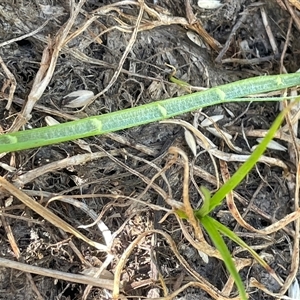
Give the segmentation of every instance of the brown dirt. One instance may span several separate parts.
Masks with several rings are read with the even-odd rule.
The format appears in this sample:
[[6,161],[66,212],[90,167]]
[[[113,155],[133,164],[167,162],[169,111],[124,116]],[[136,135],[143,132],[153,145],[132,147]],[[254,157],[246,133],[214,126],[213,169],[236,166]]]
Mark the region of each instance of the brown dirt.
[[[191,8],[210,36],[221,44],[222,48],[215,52],[202,38],[202,47],[187,38],[188,26],[183,26],[182,20],[186,20],[185,0],[151,1],[146,2],[152,10],[172,19],[176,24],[168,25],[164,19],[159,20],[148,11],[144,13],[142,23],[144,29],[139,32],[114,84],[83,111],[65,107],[63,97],[76,90],[91,90],[97,95],[110,83],[128,43],[139,12],[139,5],[121,3],[113,9],[102,10],[117,1],[101,1],[87,0],[69,33],[83,26],[102,8],[97,19],[61,50],[52,78],[32,112],[32,119],[23,127],[27,129],[46,126],[45,117],[51,115],[61,122],[114,111],[184,94],[188,91],[170,82],[171,66],[176,69],[176,77],[196,87],[209,87],[259,75],[280,73],[284,65],[287,72],[295,72],[299,67],[300,56],[299,31],[294,21],[288,41],[287,36],[291,14],[275,1],[226,0],[220,9],[205,10],[198,7],[195,0]],[[89,146],[88,151],[105,153],[102,158],[61,167],[60,160],[80,154],[88,154],[87,149],[71,142],[9,154],[1,158],[1,162],[13,169],[1,168],[0,175],[19,186],[26,193],[44,205],[54,196],[66,196],[73,200],[73,204],[54,200],[47,207],[76,228],[93,222],[92,218],[75,205],[75,196],[83,195],[81,199],[76,199],[98,215],[112,233],[117,232],[112,248],[113,259],[106,269],[108,278],[113,278],[122,255],[130,244],[146,230],[157,229],[169,234],[192,269],[222,292],[229,276],[220,260],[211,257],[206,264],[197,250],[187,240],[172,214],[159,223],[165,212],[157,207],[170,208],[155,187],[144,192],[147,186],[146,179],[150,179],[169,162],[168,148],[175,145],[187,153],[191,162],[190,201],[195,208],[202,205],[198,187],[202,185],[215,190],[215,170],[210,156],[204,151],[195,160],[184,139],[184,132],[178,124],[151,124],[110,135],[85,139]],[[0,44],[31,32],[49,21],[37,34],[0,46],[0,55],[17,82],[12,106],[6,110],[8,88],[4,87],[8,80],[4,68],[0,69],[1,94],[0,111],[0,130],[7,131],[22,108],[32,88],[48,40],[53,39],[70,17],[69,0],[0,1]],[[2,190],[1,195],[0,257],[15,260],[19,250],[19,261],[30,265],[76,274],[97,269],[106,258],[106,254],[80,240],[67,235]],[[131,252],[122,271],[123,290],[121,294],[128,299],[158,298],[173,293],[188,282],[197,281],[178,260],[164,236],[152,233],[146,236]],[[235,191],[247,202],[235,201],[246,222],[261,230],[292,212],[294,208],[295,162],[290,153],[268,150],[266,155],[282,161],[288,166],[284,173],[282,167],[260,164]],[[0,299],[38,299],[37,290],[42,299],[82,299],[86,285],[33,274],[29,275],[13,269],[0,267]],[[251,147],[256,143],[249,131],[268,129],[278,113],[278,106],[273,103],[235,104],[207,108],[204,112],[210,116],[221,114],[225,116],[218,126],[234,135],[234,145],[241,148],[244,155],[250,152],[243,135],[242,126]],[[292,225],[267,236],[253,234],[239,226],[224,203],[212,215],[228,227],[235,230],[246,242],[257,250],[284,281],[290,273],[293,255],[290,248],[293,244]],[[249,293],[249,299],[276,299],[269,293],[280,293],[280,285],[260,266],[253,264],[242,269],[240,273]],[[154,182],[178,201],[182,201],[183,166],[179,161],[166,171],[166,180],[160,177]],[[194,285],[184,289],[176,299],[214,299],[207,293]],[[93,287],[86,299],[108,299],[112,297],[111,290]],[[102,234],[97,226],[79,230],[92,240],[104,243]],[[219,64],[216,59],[240,18],[244,18]],[[234,153],[224,142],[204,129],[200,129],[225,153]],[[273,49],[262,20],[262,7],[265,11],[278,53]],[[233,242],[226,241],[230,250],[236,257],[245,258],[251,257],[247,252],[241,252]],[[250,286],[250,278],[254,278],[264,285],[267,291]],[[181,119],[190,122],[197,119],[197,114],[186,114]],[[232,175],[240,163],[235,161],[227,164]],[[58,164],[45,173],[42,168],[55,160]],[[26,173],[32,170],[37,175],[27,180]],[[227,298],[238,296],[234,286]],[[13,248],[9,233],[13,236],[17,250]],[[193,231],[189,224],[185,223],[192,237]],[[138,203],[132,199],[138,199],[149,205]],[[300,12],[294,9],[297,19]],[[285,43],[288,47],[283,55]]]

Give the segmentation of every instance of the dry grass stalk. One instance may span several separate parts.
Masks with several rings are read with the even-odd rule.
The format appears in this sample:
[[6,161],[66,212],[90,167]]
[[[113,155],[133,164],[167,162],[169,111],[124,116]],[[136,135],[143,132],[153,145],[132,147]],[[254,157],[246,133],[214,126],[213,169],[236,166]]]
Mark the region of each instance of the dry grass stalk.
[[82,235],[79,231],[75,229],[48,209],[44,207],[31,198],[22,191],[17,188],[2,177],[0,177],[0,183],[3,189],[7,190],[11,194],[17,198],[27,206],[55,226],[65,231],[70,233],[89,244],[98,249],[105,252],[108,250],[106,246],[99,243],[93,241]]
[[80,0],[76,6],[74,0],[71,0],[71,14],[69,19],[65,25],[61,27],[61,28],[54,39],[48,39],[48,43],[43,52],[40,69],[38,71],[35,77],[30,93],[29,93],[27,101],[23,107],[22,112],[18,116],[10,129],[11,132],[18,131],[31,117],[31,113],[33,108],[36,103],[40,98],[44,92],[48,85],[53,75],[56,65],[59,54],[64,45],[68,35],[79,13],[82,6],[87,0]]
[[91,285],[111,290],[113,289],[113,280],[109,279],[99,278],[96,279],[90,276],[80,275],[74,274],[43,268],[37,267],[3,258],[0,258],[0,266],[2,267],[16,269],[21,271],[39,275],[44,276],[50,277],[67,281],[74,282],[82,284],[91,284]]

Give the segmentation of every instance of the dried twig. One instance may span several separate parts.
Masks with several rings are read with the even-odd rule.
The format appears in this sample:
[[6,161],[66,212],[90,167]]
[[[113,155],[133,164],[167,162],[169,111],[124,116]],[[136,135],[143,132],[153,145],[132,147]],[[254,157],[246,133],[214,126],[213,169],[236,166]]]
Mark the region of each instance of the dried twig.
[[22,202],[27,206],[33,210],[38,214],[51,223],[55,226],[64,230],[65,231],[70,233],[101,251],[107,252],[108,248],[104,245],[93,241],[82,235],[79,231],[75,229],[48,209],[44,207],[40,204],[10,183],[2,177],[0,177],[0,184],[2,188],[8,191]]
[[51,79],[54,72],[57,60],[60,52],[71,29],[82,6],[87,0],[80,0],[78,4],[74,8],[75,2],[72,0],[71,10],[71,14],[69,19],[65,25],[61,27],[60,31],[57,33],[56,37],[52,40],[49,39],[48,43],[43,52],[40,68],[35,77],[32,88],[28,96],[27,102],[25,104],[20,114],[16,119],[10,129],[11,132],[18,131],[20,127],[24,125],[31,117],[31,113],[33,108],[36,103],[40,98],[44,92],[48,85]]
[[270,43],[274,54],[277,55],[279,53],[276,41],[275,40],[274,36],[269,25],[269,24],[266,12],[264,7],[260,7],[261,14],[263,23],[268,36],[269,40]]
[[[21,271],[54,278],[77,283],[84,284],[91,284],[91,285],[111,290],[113,289],[114,282],[110,279],[100,278],[94,278],[90,276],[81,275],[68,273],[49,269],[37,267],[3,258],[0,257],[0,266],[2,267],[16,269]],[[122,286],[119,287],[122,289]]]
[[291,5],[295,6],[299,11],[300,9],[300,5],[299,0],[287,0],[289,1]]
[[299,32],[300,30],[300,21],[299,16],[295,13],[294,9],[293,9],[291,4],[297,4],[299,7],[300,5],[298,0],[284,0],[286,6],[293,19],[298,30]]
[[14,76],[7,67],[4,62],[1,56],[0,57],[0,64],[2,67],[5,73],[8,78],[8,81],[4,83],[4,84],[1,89],[1,92],[4,93],[7,87],[10,85],[9,92],[8,101],[6,106],[5,109],[9,110],[12,103],[16,86],[16,80]]
[[90,103],[91,103],[96,99],[107,92],[116,81],[121,71],[125,61],[134,44],[136,40],[137,35],[142,18],[144,12],[145,4],[143,0],[139,0],[138,2],[140,5],[140,9],[139,14],[137,18],[135,26],[130,39],[126,48],[119,62],[117,69],[107,85],[103,90],[92,98]]
[[[114,284],[115,282],[113,293],[113,298],[117,299],[120,294],[120,281],[122,272],[126,262],[129,256],[133,250],[147,235],[155,233],[162,235],[166,240],[171,248],[173,252],[179,261],[190,274],[196,279],[198,283],[197,285],[215,299],[222,300],[229,300],[229,298],[222,295],[222,293],[218,290],[205,279],[197,272],[192,269],[191,268],[186,260],[182,257],[178,251],[175,243],[170,236],[166,233],[160,230],[150,230],[143,233],[136,238],[127,248],[123,253],[115,269],[115,277]],[[159,298],[157,299],[173,299],[168,296],[167,297]],[[231,297],[230,300],[234,300]]]
[[51,18],[47,20],[44,23],[36,29],[30,32],[19,37],[8,40],[4,42],[0,43],[0,48],[4,46],[8,45],[14,42],[22,40],[34,35],[43,29],[48,23],[51,19]]
[[236,33],[239,28],[246,19],[248,17],[249,11],[247,8],[243,13],[241,17],[236,23],[233,27],[231,32],[223,48],[215,60],[218,64],[219,63],[221,62],[223,57],[229,48],[232,41],[236,35]]

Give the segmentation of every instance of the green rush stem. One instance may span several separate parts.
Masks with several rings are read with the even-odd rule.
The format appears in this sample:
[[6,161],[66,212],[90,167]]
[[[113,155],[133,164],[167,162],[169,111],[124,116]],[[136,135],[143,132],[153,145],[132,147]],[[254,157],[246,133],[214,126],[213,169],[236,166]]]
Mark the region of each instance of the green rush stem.
[[[249,95],[273,91],[300,85],[300,73],[294,73],[290,74],[263,76],[243,80],[212,88],[208,90],[174,98],[154,102],[136,107],[97,116],[90,117],[57,125],[12,133],[0,135],[0,153],[22,150],[54,144],[91,136],[99,135],[149,123],[169,118],[205,107],[213,105],[237,101],[249,101],[249,97],[245,100],[239,98]],[[253,98],[253,101],[267,101],[263,98]],[[274,97],[273,101],[278,101]]]

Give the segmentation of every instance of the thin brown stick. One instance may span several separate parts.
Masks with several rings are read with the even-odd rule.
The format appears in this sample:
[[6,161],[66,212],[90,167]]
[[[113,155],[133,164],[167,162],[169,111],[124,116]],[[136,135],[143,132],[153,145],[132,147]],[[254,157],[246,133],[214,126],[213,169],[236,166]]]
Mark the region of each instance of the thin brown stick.
[[245,10],[243,13],[243,14],[233,27],[231,32],[223,48],[215,60],[217,63],[221,63],[223,57],[229,48],[232,41],[236,35],[236,33],[239,28],[246,19],[249,13],[249,10]]
[[89,104],[93,102],[96,99],[107,92],[116,81],[121,71],[126,59],[134,44],[136,40],[137,36],[137,35],[144,11],[145,5],[143,0],[138,0],[140,7],[139,15],[138,15],[135,26],[130,39],[126,48],[119,62],[117,69],[107,85],[103,90],[92,98],[90,103]]
[[[233,299],[226,297],[224,297],[221,292],[195,271],[191,268],[186,260],[182,257],[178,251],[175,243],[170,236],[166,233],[160,230],[150,230],[143,233],[134,240],[127,248],[123,253],[115,269],[115,277],[114,284],[115,282],[113,293],[113,298],[117,300],[120,295],[120,281],[122,272],[126,262],[129,256],[133,250],[147,235],[155,233],[162,235],[167,241],[173,252],[179,261],[185,268],[198,282],[199,287],[205,291],[214,299],[222,300],[226,300]],[[172,299],[168,297],[166,297],[161,299]]]
[[299,32],[300,30],[300,20],[298,16],[295,12],[291,5],[291,2],[293,2],[293,4],[298,2],[299,7],[300,5],[298,0],[284,0],[286,6],[293,19],[298,30]]
[[291,35],[291,31],[293,22],[293,20],[291,17],[289,24],[284,45],[281,55],[280,60],[280,74],[282,74],[284,69],[285,69],[283,63],[284,59],[288,46],[290,42]]
[[179,148],[175,147],[170,147],[169,152],[171,154],[175,155],[175,158],[179,153],[182,158],[183,158],[184,164],[184,169],[183,190],[183,209],[187,216],[189,221],[193,228],[195,233],[196,239],[200,241],[204,241],[204,237],[202,232],[198,221],[195,217],[193,208],[191,206],[189,198],[189,169],[188,158],[184,151]]
[[275,39],[269,24],[266,12],[264,7],[261,7],[260,9],[263,23],[268,36],[269,40],[270,43],[274,54],[277,55],[279,53],[276,41],[275,40]]
[[3,86],[1,89],[1,93],[2,91],[3,93],[10,84],[9,92],[8,101],[6,106],[5,109],[9,110],[13,100],[15,89],[16,91],[16,81],[15,77],[10,71],[7,67],[3,60],[1,56],[0,57],[0,64],[2,67],[4,71],[4,72],[8,78],[8,80]]
[[10,183],[7,180],[0,176],[0,184],[2,188],[8,191],[26,205],[38,214],[51,223],[55,226],[60,228],[65,231],[70,233],[89,244],[98,249],[106,252],[109,250],[106,246],[99,243],[91,240],[86,237],[77,230],[56,215],[51,211],[40,204]]
[[300,10],[300,5],[299,0],[289,0],[290,4],[294,6],[299,10]]
[[[16,269],[21,271],[54,278],[57,279],[84,284],[91,284],[91,285],[111,290],[113,289],[113,280],[109,279],[97,278],[97,279],[90,276],[81,275],[73,274],[68,273],[54,270],[42,268],[14,261],[0,257],[0,266],[2,267]],[[122,289],[122,286],[119,287]]]
[[[43,166],[33,169],[24,174],[17,177],[14,181],[14,185],[18,187],[22,187],[26,184],[43,175],[52,171],[62,169],[67,167],[73,165],[73,166],[83,164],[93,160],[102,158],[107,156],[107,153],[100,151],[99,152],[82,154],[75,155],[61,160],[52,162]],[[115,155],[119,154],[119,150],[112,150],[110,155]]]
[[80,0],[78,4],[74,7],[76,1],[72,0],[71,10],[71,14],[69,19],[65,25],[61,27],[56,36],[53,40],[48,39],[48,43],[43,52],[40,69],[38,71],[35,77],[30,93],[29,93],[27,101],[23,107],[22,111],[15,120],[10,130],[11,132],[18,131],[31,117],[31,113],[33,108],[36,103],[40,98],[44,92],[48,85],[53,75],[56,65],[57,60],[60,52],[71,29],[82,6],[87,0]]
[[[295,226],[294,243],[293,245],[292,260],[289,274],[286,279],[284,284],[281,289],[280,292],[282,295],[285,294],[288,289],[291,285],[295,279],[299,269],[299,247],[300,225],[300,221],[298,217],[294,222]],[[300,165],[298,160],[297,162],[298,168],[297,166],[296,181],[295,192],[294,207],[295,211],[299,211],[299,199],[300,177]]]
[[36,29],[30,32],[19,37],[8,40],[1,43],[0,44],[0,48],[2,47],[10,44],[27,38],[34,35],[43,29],[48,23],[51,19],[51,18],[47,20],[44,23]]

